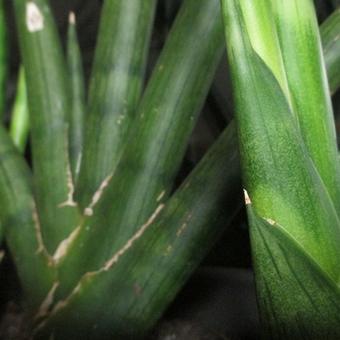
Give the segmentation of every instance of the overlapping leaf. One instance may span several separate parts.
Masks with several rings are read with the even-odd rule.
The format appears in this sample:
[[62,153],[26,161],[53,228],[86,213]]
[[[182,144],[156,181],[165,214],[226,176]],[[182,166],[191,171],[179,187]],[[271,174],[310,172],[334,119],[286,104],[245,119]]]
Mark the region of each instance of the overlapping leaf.
[[[338,187],[331,188],[320,173],[322,169],[308,145],[315,122],[313,116],[304,115],[305,107],[297,114],[296,109],[297,91],[303,92],[303,99],[320,89],[319,97],[328,95],[324,91],[324,84],[314,83],[310,77],[318,77],[322,72],[322,64],[317,71],[317,63],[313,58],[304,70],[315,68],[311,75],[307,75],[306,87],[301,91],[303,72],[297,75],[298,68],[289,66],[295,62],[291,56],[283,56],[286,74],[293,72],[294,79],[300,77],[300,90],[293,86],[287,76],[289,94],[267,62],[268,54],[259,56],[256,44],[245,21],[247,17],[244,13],[246,1],[222,1],[225,18],[227,43],[235,91],[237,117],[246,201],[251,207],[249,211],[252,234],[252,241],[262,319],[266,326],[266,336],[271,339],[295,339],[299,338],[318,339],[321,334],[327,334],[334,340],[337,334],[338,310],[336,304],[340,296],[338,285],[340,270],[339,252],[340,226],[336,208]],[[329,120],[324,126],[324,108],[326,97],[313,109],[320,109],[319,128],[324,127],[324,138],[335,147],[335,139],[331,140],[334,123]],[[326,163],[330,164],[328,171],[333,174],[333,179],[339,176],[333,163],[337,163],[336,158],[330,159],[327,152],[324,156]],[[300,117],[306,121],[311,118],[311,131],[307,131],[300,125]],[[299,41],[299,33],[303,34],[305,27],[300,31],[289,31],[293,41]],[[289,37],[280,32],[280,45],[285,38],[288,45]],[[294,1],[286,1],[278,6],[291,6]],[[319,57],[316,46],[308,47],[316,53],[315,59]],[[296,61],[296,64],[308,63],[309,59]],[[285,54],[296,53],[288,50]],[[280,18],[280,10],[275,15]],[[321,284],[325,285],[323,289],[319,289]],[[315,44],[318,37],[313,37]],[[300,291],[299,299],[295,296]]]
[[51,253],[55,251],[62,240],[66,238],[78,224],[78,216],[76,206],[72,196],[74,191],[68,153],[68,115],[70,106],[66,66],[60,42],[54,22],[53,17],[46,0],[29,1],[23,0],[14,0],[14,4],[22,58],[24,63],[27,85],[30,119],[34,174],[34,191],[42,227],[42,232],[47,248]]
[[249,204],[248,215],[252,225],[253,253],[257,260],[256,264],[258,300],[260,308],[263,312],[262,319],[263,331],[267,338],[274,339],[340,339],[340,293],[339,288],[314,261],[285,230],[282,226],[270,223],[257,215]]

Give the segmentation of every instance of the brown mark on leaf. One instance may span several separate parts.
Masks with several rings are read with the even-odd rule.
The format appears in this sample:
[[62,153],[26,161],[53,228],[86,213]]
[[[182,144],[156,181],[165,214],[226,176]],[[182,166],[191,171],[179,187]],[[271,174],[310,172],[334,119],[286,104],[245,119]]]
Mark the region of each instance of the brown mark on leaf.
[[172,245],[169,245],[166,250],[164,255],[167,256],[169,256],[171,253],[173,249]]
[[183,223],[179,229],[177,230],[176,235],[178,237],[182,236],[181,235],[187,227],[189,225],[186,223],[187,222]]
[[160,204],[144,225],[143,224],[140,228],[126,243],[110,260],[106,262],[103,269],[106,271],[110,269],[114,264],[118,262],[119,258],[130,248],[132,247],[133,243],[141,237],[147,229],[154,221],[165,205],[164,204]]
[[177,231],[176,234],[177,237],[180,237],[185,230],[188,226],[188,224],[192,217],[192,213],[189,212],[186,217],[184,222]]
[[105,178],[101,184],[98,189],[94,194],[92,198],[91,202],[88,207],[85,208],[84,213],[85,216],[92,216],[93,214],[93,210],[95,206],[99,201],[102,196],[105,189],[109,184],[113,176],[113,173],[111,174]]
[[67,200],[64,202],[59,204],[58,206],[59,208],[68,207],[75,207],[77,206],[77,202],[74,201],[74,187],[71,170],[69,166],[68,165],[67,174],[67,185],[68,189]]
[[58,265],[63,258],[67,255],[69,249],[74,242],[77,237],[78,236],[81,229],[81,226],[78,226],[69,236],[60,243],[55,252],[53,256],[53,258],[55,265]]
[[42,235],[40,221],[38,213],[37,208],[34,202],[33,203],[32,216],[32,220],[33,220],[36,238],[38,246],[37,251],[36,249],[36,254],[43,254],[46,258],[48,262],[49,265],[53,265],[54,263],[53,259],[50,255],[45,246]]
[[54,301],[54,296],[57,289],[59,285],[59,282],[55,282],[48,293],[46,297],[40,306],[38,311],[34,319],[37,320],[38,320],[46,316],[48,313]]
[[137,283],[135,283],[133,287],[133,289],[134,293],[137,297],[141,295],[143,290],[142,291],[142,287]]
[[156,200],[158,202],[160,202],[164,196],[165,196],[166,192],[164,189],[159,195]]
[[[49,314],[49,317],[53,317],[55,315],[61,310],[68,306],[72,300],[82,289],[84,285],[95,277],[101,274],[110,270],[127,251],[131,248],[135,241],[137,241],[154,221],[165,206],[164,204],[160,204],[149,218],[146,223],[141,226],[138,230],[125,244],[122,248],[115,253],[111,259],[106,262],[102,268],[96,271],[85,273],[81,278],[78,283],[73,290],[66,299],[59,301],[53,308]],[[35,332],[37,332],[45,326],[48,321],[47,317],[45,320],[38,325]]]
[[78,205],[77,204],[74,200],[74,193],[75,189],[73,181],[73,178],[69,156],[68,134],[68,128],[66,128],[65,137],[65,152],[67,160],[66,168],[67,184],[68,192],[66,201],[59,204],[58,206],[59,208],[68,207],[75,207]]

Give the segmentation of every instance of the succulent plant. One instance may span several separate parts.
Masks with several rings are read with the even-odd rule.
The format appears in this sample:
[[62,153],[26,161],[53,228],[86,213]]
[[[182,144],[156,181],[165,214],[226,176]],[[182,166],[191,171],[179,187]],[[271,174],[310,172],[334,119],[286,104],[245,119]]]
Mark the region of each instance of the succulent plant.
[[[48,0],[13,0],[22,64],[10,127],[0,126],[0,210],[1,234],[9,249],[20,280],[29,336],[35,339],[138,339],[147,335],[218,238],[242,207],[242,186],[239,153],[241,157],[244,186],[246,190],[259,302],[264,329],[271,338],[318,336],[330,326],[329,338],[337,334],[336,324],[339,306],[339,219],[337,211],[340,204],[338,160],[330,98],[340,84],[339,9],[321,27],[330,91],[327,82],[318,29],[313,8],[308,0],[254,1],[218,0],[184,0],[149,80],[145,73],[157,0],[107,0],[103,2],[95,56],[88,89],[85,83],[74,13],[70,14],[66,48],[64,52]],[[196,167],[179,186],[174,184],[192,132],[206,98],[225,47],[224,27],[233,79],[236,108],[236,122],[231,122]],[[0,14],[0,87],[6,76],[6,63],[1,61],[6,45],[4,18]],[[32,164],[23,156],[29,135]],[[0,96],[0,109],[5,100]]]

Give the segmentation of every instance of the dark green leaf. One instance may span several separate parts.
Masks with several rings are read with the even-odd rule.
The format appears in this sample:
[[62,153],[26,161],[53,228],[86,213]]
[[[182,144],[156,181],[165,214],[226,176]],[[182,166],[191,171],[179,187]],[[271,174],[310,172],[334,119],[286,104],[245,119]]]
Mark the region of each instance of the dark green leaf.
[[26,299],[30,307],[37,308],[40,303],[46,297],[49,290],[55,277],[55,272],[51,265],[53,261],[48,254],[42,239],[40,223],[33,197],[31,182],[32,180],[30,170],[17,149],[14,145],[4,128],[0,125],[0,207],[0,217],[2,224],[5,229],[6,240],[16,265]]
[[172,187],[174,179],[182,160],[192,130],[204,101],[223,51],[223,32],[219,1],[185,0],[146,90],[130,133],[128,144],[112,179],[108,178],[102,183],[101,188],[93,197],[91,205],[85,209],[86,220],[81,228],[77,239],[65,260],[63,268],[64,278],[63,282],[69,290],[75,285],[81,274],[87,271],[97,269],[120,248],[149,217],[160,203],[166,199]]
[[97,46],[89,94],[89,112],[86,120],[85,143],[79,179],[77,186],[77,198],[83,208],[90,203],[91,198],[104,180],[114,171],[126,141],[128,129],[136,114],[136,108],[139,101],[144,80],[144,73],[155,8],[156,0],[145,0],[141,1],[131,0],[106,0],[103,6]]
[[249,204],[248,213],[252,226],[251,233],[255,263],[257,289],[264,335],[268,339],[313,339],[317,340],[322,338],[335,340],[340,338],[340,289],[315,262],[280,225],[272,225],[257,215]]
[[77,37],[76,26],[76,19],[74,13],[70,13],[69,22],[67,51],[69,72],[71,81],[71,113],[69,119],[69,151],[71,167],[73,178],[75,182],[78,176],[83,146],[84,116],[85,118],[85,82],[83,72],[82,59]]
[[47,247],[50,252],[55,251],[60,242],[69,235],[72,230],[77,226],[77,215],[73,198],[73,186],[68,154],[67,114],[70,108],[66,68],[65,62],[53,18],[46,0],[29,1],[25,0],[15,0],[14,3],[22,57],[25,69],[28,92],[32,148],[33,152],[34,184],[38,210],[42,225],[42,232]]
[[152,219],[138,230],[132,237],[105,265],[102,269],[85,275],[70,296],[56,305],[51,317],[45,325],[45,334],[54,334],[55,339],[73,338],[79,336],[94,339],[137,339],[150,330],[194,270],[239,209],[241,205],[241,184],[239,178],[239,169],[236,132],[232,123],[165,206],[160,205]]

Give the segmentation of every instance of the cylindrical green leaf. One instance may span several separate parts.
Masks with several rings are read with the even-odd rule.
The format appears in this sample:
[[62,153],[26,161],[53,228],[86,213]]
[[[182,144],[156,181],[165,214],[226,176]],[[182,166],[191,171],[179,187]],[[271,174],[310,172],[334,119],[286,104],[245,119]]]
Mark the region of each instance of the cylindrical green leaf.
[[274,8],[273,14],[277,28],[292,101],[293,108],[299,122],[299,127],[309,153],[335,205],[336,210],[340,213],[340,163],[333,161],[337,158],[338,152],[333,113],[319,32],[314,6],[312,0],[271,0]]
[[0,156],[1,160],[0,173],[0,203],[1,207],[0,212],[0,218],[5,231],[6,240],[17,268],[24,294],[24,297],[30,308],[37,308],[47,295],[54,279],[55,273],[51,265],[52,263],[42,239],[40,223],[32,193],[32,179],[30,171],[26,163],[2,126],[0,126]]
[[[323,64],[315,65],[320,50],[314,46],[313,39],[307,42],[305,32],[296,28],[304,27],[306,22],[302,20],[300,25],[296,22],[288,27],[292,41],[305,42],[314,54],[307,57],[304,51],[296,56],[298,65],[311,61],[311,75],[307,74],[306,88],[301,80],[305,75],[306,65],[298,69],[296,65],[291,68],[285,62],[285,70],[289,80],[289,89],[294,105],[290,105],[287,98],[270,66],[252,49],[249,28],[244,21],[248,17],[242,13],[241,3],[248,0],[222,0],[226,31],[226,37],[235,97],[236,117],[238,125],[240,150],[246,203],[248,208],[254,264],[261,317],[263,322],[264,338],[273,339],[319,339],[321,335],[336,339],[337,330],[327,327],[334,327],[339,321],[338,313],[340,265],[339,259],[340,227],[336,206],[329,194],[330,189],[323,181],[306,145],[306,134],[296,118],[305,112],[297,113],[291,110],[296,108],[296,101],[305,91],[311,93],[311,88],[324,94],[324,84],[316,81],[323,70]],[[325,129],[324,138],[329,137],[323,110],[326,98],[319,95],[320,104],[313,100],[320,110],[319,125]],[[294,77],[301,78],[300,88],[291,87],[289,75],[292,71]],[[314,23],[314,14],[306,10],[299,12],[301,16],[311,14]],[[280,2],[280,6],[285,6],[293,1]],[[338,173],[330,171],[334,179]],[[311,127],[315,122],[311,115]],[[338,163],[336,155],[332,163]],[[279,18],[281,13],[277,11],[275,15]],[[333,194],[339,188],[334,187]],[[321,142],[316,138],[316,145]],[[303,3],[299,1],[297,8]],[[315,77],[314,81],[308,77]]]
[[249,33],[250,42],[253,48],[256,52],[265,62],[272,71],[280,84],[286,95],[289,99],[289,90],[282,57],[281,52],[278,35],[275,26],[275,22],[273,19],[272,5],[270,1],[266,0],[264,1],[241,1],[240,4],[244,18],[244,22]]
[[126,141],[128,129],[135,116],[135,111],[140,98],[143,84],[147,53],[148,52],[156,0],[106,0],[103,6],[97,46],[89,93],[89,103],[88,114],[86,118],[85,144],[82,159],[79,181],[77,185],[77,198],[83,208],[91,202],[91,198],[107,176],[111,174],[116,166]]
[[76,28],[76,18],[74,13],[70,13],[69,22],[67,48],[68,65],[71,82],[71,108],[69,120],[69,127],[68,131],[69,139],[69,151],[72,174],[75,182],[79,172],[81,157],[83,150],[83,142],[84,120],[86,107],[85,106],[85,84],[81,54],[78,42]]
[[54,251],[62,240],[66,238],[77,225],[75,206],[73,199],[73,186],[68,154],[67,116],[70,108],[66,66],[53,18],[47,0],[15,0],[14,2],[20,46],[25,70],[28,92],[34,175],[34,191],[36,195],[38,210],[42,225],[43,237],[50,252]]
[[[99,267],[134,234],[137,228],[148,219],[160,202],[164,201],[172,188],[173,182],[184,155],[189,138],[208,91],[223,51],[223,31],[219,0],[186,0],[183,4],[175,23],[153,73],[138,110],[138,114],[132,126],[127,145],[112,179],[108,177],[102,184],[101,189],[93,198],[91,205],[85,209],[86,220],[74,245],[65,261],[63,272],[69,290],[76,283],[82,273]],[[99,249],[97,241],[101,244]]]
[[242,161],[244,184],[257,214],[275,224],[281,225],[314,259],[333,280],[337,281],[340,273],[340,263],[338,259],[340,255],[340,224],[334,206],[305,146],[297,123],[290,111],[290,107],[284,94],[271,70],[256,53],[251,47],[247,29],[244,23],[240,4],[235,1],[222,1],[225,18],[227,43],[234,87],[237,118],[240,140],[240,152]]
[[[78,337],[88,337],[92,339],[141,339],[154,325],[193,271],[240,208],[242,191],[240,182],[236,131],[232,122],[222,135],[161,211],[162,203],[159,209],[159,215],[151,222],[143,226],[113,257],[102,270],[85,275],[71,296],[57,306],[47,324],[44,335],[53,333],[56,339],[62,339]],[[112,292],[116,293],[112,299]]]

